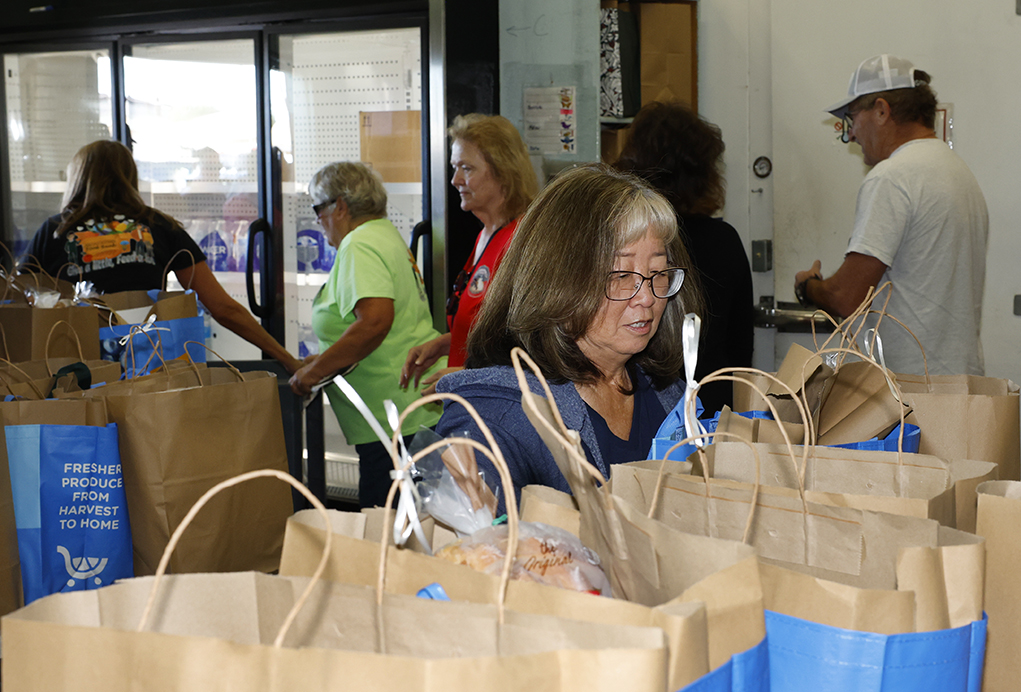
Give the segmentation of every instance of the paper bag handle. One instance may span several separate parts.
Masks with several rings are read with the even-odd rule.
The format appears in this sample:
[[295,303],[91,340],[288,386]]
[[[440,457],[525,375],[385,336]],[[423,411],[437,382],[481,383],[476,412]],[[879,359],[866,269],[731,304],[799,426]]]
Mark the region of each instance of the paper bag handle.
[[[807,448],[803,447],[802,464],[800,469],[788,433],[779,418],[775,405],[755,383],[736,377],[737,373],[759,374],[778,384],[790,393],[807,428],[811,427],[810,418],[807,414],[807,407],[789,386],[774,375],[752,368],[735,367],[720,369],[703,378],[695,387],[695,392],[705,384],[718,381],[741,382],[752,388],[766,403],[774,417],[780,424],[780,431],[785,443],[794,468],[804,515],[808,516],[808,508],[804,485],[804,474],[807,463]],[[664,478],[665,464],[672,451],[697,439],[709,439],[719,434],[733,437],[746,444],[752,449],[756,464],[756,479],[751,500],[751,505],[742,540],[747,543],[751,530],[760,487],[761,464],[757,449],[747,440],[736,434],[727,432],[721,433],[696,433],[678,442],[667,450],[661,463],[656,485],[647,515],[653,519],[658,503]],[[700,456],[707,497],[711,497],[708,468],[704,461],[705,450],[700,446],[696,451]],[[686,406],[694,407],[695,396],[686,399]]]
[[[892,315],[882,313],[879,311],[870,311],[870,314],[877,314],[881,315],[880,319],[888,319],[893,321],[902,327],[915,341],[923,358],[923,368],[927,392],[932,392],[931,379],[929,371],[924,347],[917,336],[904,322]],[[877,326],[876,338],[878,338],[878,321]]]
[[7,343],[5,330],[2,324],[0,324],[0,341],[2,341],[3,349],[3,358],[9,360],[10,358],[9,349]]
[[196,344],[206,349],[210,353],[217,357],[221,362],[225,364],[230,371],[235,374],[239,381],[244,381],[244,377],[240,370],[223,357],[217,352],[203,342],[191,340],[185,342],[185,353],[188,357],[188,359],[191,363],[190,355],[188,355],[187,347],[190,344]]
[[[490,430],[476,410],[467,400],[457,394],[437,392],[420,398],[411,403],[400,415],[399,422],[392,439],[392,454],[395,459],[399,458],[398,447],[402,436],[400,431],[407,416],[419,407],[445,400],[460,404],[473,419],[490,447],[468,438],[454,437],[437,441],[416,453],[400,470],[406,474],[412,464],[429,453],[449,444],[460,444],[472,447],[482,452],[492,461],[500,477],[504,489],[506,513],[508,518],[508,537],[498,597],[498,623],[504,623],[504,606],[511,568],[517,552],[519,525],[519,515],[516,495],[509,469],[498,445]],[[384,533],[380,555],[379,580],[377,586],[377,600],[381,603],[385,574],[385,567],[388,542]],[[388,493],[384,511],[384,526],[388,526],[392,503],[401,480],[399,471]]]
[[[171,270],[171,265],[178,255],[186,252],[192,260],[192,268],[194,268],[195,260],[193,253],[188,248],[181,248],[174,253],[168,261],[164,269],[162,279],[162,291],[166,291],[169,273]],[[193,273],[189,278],[189,282],[188,286],[184,287],[187,290],[191,290],[191,285],[193,278]]]
[[53,335],[58,325],[62,324],[67,325],[70,332],[74,337],[77,347],[80,363],[85,361],[80,339],[74,327],[67,320],[57,320],[51,327],[46,340],[44,351],[47,371],[51,377],[54,373],[49,363],[50,356],[49,352]]
[[[865,317],[869,314],[878,315],[875,334],[872,338],[872,345],[877,341],[879,326],[884,319],[889,319],[900,325],[914,340],[918,346],[923,359],[923,367],[927,387],[927,391],[931,391],[931,383],[925,350],[917,336],[904,322],[887,312],[887,307],[892,296],[892,282],[887,281],[876,289],[870,287],[863,301],[854,312],[838,324],[829,314],[822,311],[815,311],[827,316],[835,327],[835,331],[820,346],[816,337],[813,321],[813,341],[818,351],[828,348],[830,343],[838,332],[842,335],[841,344],[847,344],[851,348],[860,353],[857,347],[857,339],[865,324]],[[876,310],[871,307],[879,296],[883,292],[887,294],[882,309]],[[858,327],[853,329],[853,322],[860,318],[861,322]],[[845,330],[852,332],[849,336]]]
[[35,383],[30,375],[21,368],[9,360],[5,359],[0,359],[0,362],[6,363],[11,368],[21,374],[25,377],[24,383],[29,385],[39,398],[41,400],[46,399],[46,395],[41,391]]
[[141,371],[147,371],[154,358],[158,357],[161,363],[165,366],[166,362],[162,352],[162,341],[159,337],[154,341],[149,328],[152,324],[148,320],[144,323],[129,326],[127,334],[122,340],[126,340],[128,351],[130,355],[132,378],[138,376],[139,369],[137,368],[134,345],[134,336],[140,334],[144,335],[147,339],[152,347],[151,352],[145,362],[142,366]]
[[538,366],[526,351],[519,347],[514,347],[511,352],[512,362],[524,400],[528,400],[529,407],[534,409],[534,402],[531,398],[532,394],[528,384],[527,379],[521,365],[522,361],[533,371],[543,390],[555,420],[558,429],[554,429],[546,420],[544,416],[540,416],[548,430],[555,435],[560,443],[572,453],[583,469],[599,483],[604,486],[607,480],[603,475],[585,456],[579,453],[572,442],[572,432],[565,424],[557,406],[551,390],[545,377]]
[[223,481],[206,491],[192,507],[175,530],[164,550],[154,576],[148,598],[136,631],[143,632],[153,609],[158,591],[172,555],[181,537],[194,518],[211,498],[226,488],[260,477],[274,477],[286,482],[303,494],[311,503],[323,519],[326,535],[321,558],[306,587],[287,615],[273,643],[274,648],[281,648],[283,640],[297,615],[305,604],[327,565],[332,545],[329,516],[323,503],[309,491],[307,487],[288,474],[274,469],[261,469],[244,473]]
[[[665,464],[671,452],[681,446],[693,443],[697,440],[707,440],[720,436],[731,437],[749,446],[754,456],[756,471],[749,511],[742,537],[742,542],[748,544],[761,486],[761,461],[757,450],[752,443],[738,434],[727,431],[714,431],[712,432],[700,432],[687,437],[673,445],[665,454],[660,466],[656,484],[647,514],[648,518],[653,519],[657,508],[665,475]],[[703,459],[701,463],[702,473],[705,486],[707,499],[712,499],[708,467],[704,462],[705,448],[696,446],[696,453]],[[807,503],[802,492],[803,514],[807,514]],[[707,526],[712,527],[711,521],[707,521]],[[707,514],[709,509],[707,502]]]
[[[886,380],[893,396],[898,405],[898,410],[900,421],[898,441],[898,467],[903,466],[903,443],[905,431],[905,418],[903,393],[896,381],[896,377],[889,369],[878,363],[873,359],[853,349],[841,348],[820,350],[817,354],[832,353],[845,353],[859,356],[862,361],[880,370]],[[806,442],[806,446],[810,444],[814,453],[817,441],[814,437]],[[898,475],[897,488],[897,497],[900,497],[900,484]]]

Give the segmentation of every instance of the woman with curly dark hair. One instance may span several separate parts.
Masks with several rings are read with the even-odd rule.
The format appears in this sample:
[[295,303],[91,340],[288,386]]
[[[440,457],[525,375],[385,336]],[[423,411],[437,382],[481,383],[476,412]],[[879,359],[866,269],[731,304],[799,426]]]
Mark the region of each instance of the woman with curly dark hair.
[[[714,216],[724,205],[726,192],[721,162],[725,146],[718,127],[706,121],[684,104],[653,102],[643,107],[633,120],[625,146],[615,167],[642,177],[668,199],[676,212],[681,236],[700,280],[705,306],[696,377],[700,379],[719,368],[751,365],[753,346],[753,306],[751,273],[744,246],[736,230],[722,219]],[[698,391],[707,416],[733,402],[732,386],[725,382],[709,384]]]

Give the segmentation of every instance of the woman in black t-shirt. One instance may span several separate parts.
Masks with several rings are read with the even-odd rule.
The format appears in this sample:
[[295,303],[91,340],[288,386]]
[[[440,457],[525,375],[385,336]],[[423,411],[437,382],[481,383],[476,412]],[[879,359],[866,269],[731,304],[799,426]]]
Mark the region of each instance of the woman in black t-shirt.
[[68,167],[68,185],[62,201],[62,212],[46,220],[37,231],[28,251],[49,275],[72,281],[90,281],[100,293],[161,288],[168,265],[182,285],[190,286],[215,320],[276,359],[292,374],[302,363],[289,354],[255,319],[252,315],[223,289],[206,262],[204,254],[179,223],[171,217],[145,204],[139,192],[137,169],[130,150],[118,141],[102,140],[91,143],[78,151]]
[[[670,201],[677,215],[680,232],[700,281],[706,306],[695,376],[698,381],[718,369],[726,367],[751,367],[754,336],[753,326],[754,314],[752,278],[748,260],[741,237],[730,224],[716,216],[725,204],[725,182],[722,170],[724,143],[719,128],[703,119],[686,104],[652,102],[642,107],[628,129],[628,139],[614,167],[643,177]],[[730,382],[714,382],[700,388],[698,393],[707,417],[734,401]]]

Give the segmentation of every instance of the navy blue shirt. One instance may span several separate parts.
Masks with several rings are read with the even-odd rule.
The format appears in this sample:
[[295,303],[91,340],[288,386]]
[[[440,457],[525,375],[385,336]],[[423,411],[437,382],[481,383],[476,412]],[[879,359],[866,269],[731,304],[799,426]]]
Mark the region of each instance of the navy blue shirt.
[[643,460],[647,458],[654,437],[666,416],[666,412],[645,375],[635,370],[630,373],[636,386],[631,429],[627,440],[621,439],[610,430],[604,418],[586,403],[588,412],[602,457],[610,464]]

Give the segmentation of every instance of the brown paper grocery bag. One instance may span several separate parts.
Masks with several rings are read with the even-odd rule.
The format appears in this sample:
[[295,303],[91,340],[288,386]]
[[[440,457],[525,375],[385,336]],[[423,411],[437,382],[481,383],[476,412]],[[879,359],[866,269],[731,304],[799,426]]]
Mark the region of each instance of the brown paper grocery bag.
[[1009,380],[965,375],[953,376],[931,376],[928,381],[923,377],[897,373],[896,377],[906,399],[913,406],[913,413],[906,421],[919,425],[921,432],[919,451],[949,460],[970,459],[995,462],[1000,465],[999,476],[1001,480],[1021,480],[1021,426],[1019,422],[1019,386]]
[[[667,634],[669,643],[669,689],[676,690],[709,672],[709,658],[706,645],[705,610],[702,605],[674,602],[651,608],[617,599],[592,595],[524,581],[512,581],[507,586],[506,607],[517,612],[554,615],[580,621],[660,627]],[[391,546],[388,551],[385,588],[388,593],[413,594],[433,583],[440,583],[451,599],[493,605],[499,597],[499,578],[417,552]],[[332,548],[323,578],[350,584],[372,585],[376,583],[379,558],[379,543],[370,538],[365,514],[331,510],[329,514]],[[320,558],[325,534],[322,520],[314,510],[303,510],[292,516],[287,523],[280,572],[284,576],[312,575]]]
[[[768,410],[771,402],[776,410],[776,420],[801,426],[804,422],[788,390],[793,390],[805,403],[812,418],[812,429],[818,444],[832,445],[863,441],[885,435],[910,412],[910,407],[897,404],[896,381],[888,383],[889,374],[879,365],[850,348],[826,348],[815,352],[793,343],[776,375],[736,372],[734,411]],[[756,384],[770,398],[768,404],[755,389]],[[797,438],[800,428],[794,428],[788,432]],[[864,360],[845,362],[848,355]],[[776,423],[759,423],[771,429]],[[751,441],[780,441],[775,439],[764,440],[745,438]]]
[[1014,481],[995,481],[982,484],[978,487],[977,533],[986,539],[985,609],[989,619],[988,626],[983,691],[988,692],[1006,692],[1016,690],[1021,679],[1021,556],[1021,536],[1017,533],[1021,522],[1021,483]]
[[837,367],[819,412],[817,431],[817,443],[821,445],[833,445],[851,443],[886,436],[910,411],[910,407],[900,405],[897,399],[898,395],[888,383],[886,374],[876,363],[868,361],[843,362]]
[[[803,424],[786,421],[760,418],[749,418],[735,413],[725,405],[720,412],[716,431],[723,434],[728,440],[730,435],[751,442],[773,443],[779,444],[784,442],[782,427],[792,444],[803,444],[805,432]],[[762,408],[757,410],[768,410],[768,405],[763,401]],[[769,385],[764,377],[760,384]],[[747,391],[755,391],[751,387]]]
[[524,486],[521,492],[521,509],[522,521],[537,522],[559,527],[577,536],[580,532],[580,515],[577,505],[572,496],[550,487],[537,485]]
[[[318,584],[281,647],[273,646],[273,637],[309,579],[249,573],[168,575],[151,627],[143,632],[134,632],[153,578],[128,579],[101,590],[64,593],[42,599],[4,618],[3,686],[7,689],[54,692],[205,691],[235,689],[253,692],[342,689],[369,692],[474,692],[481,690],[516,692],[521,689],[661,692],[666,689],[664,635],[659,629],[581,623],[561,618],[508,612],[503,625],[497,625],[495,607],[464,602],[445,602],[388,594],[378,606],[372,588],[325,582]],[[375,646],[381,636],[384,650]]]
[[[117,424],[134,549],[136,575],[152,574],[172,532],[202,493],[219,481],[249,470],[267,468],[288,470],[276,375],[266,372],[241,373],[225,368],[185,368],[94,388],[78,395],[106,400],[111,420]],[[284,523],[293,510],[290,492],[281,484],[266,480],[249,483],[232,495],[215,498],[197,519],[197,525],[184,538],[185,544],[172,558],[171,569],[176,573],[247,570],[272,571],[278,568]]]
[[[8,388],[11,383],[38,382],[39,386],[31,387],[34,393],[38,392],[38,398],[46,398],[45,394],[49,392],[54,384],[47,378],[51,378],[63,367],[77,363],[82,363],[87,367],[92,375],[91,382],[95,383],[119,380],[121,373],[119,364],[97,359],[90,359],[86,357],[81,340],[71,324],[63,321],[56,321],[51,327],[46,339],[43,358],[34,360],[12,362],[4,355],[4,360],[0,361],[0,379]],[[56,342],[68,338],[73,340],[77,355],[67,356],[54,355],[51,351]],[[8,352],[6,344],[6,334],[0,326],[0,338],[4,345],[4,354]]]
[[52,357],[74,357],[82,354],[85,359],[96,360],[100,359],[99,328],[100,319],[97,309],[92,306],[38,308],[23,304],[0,305],[0,324],[7,344],[7,360],[15,363]]
[[78,363],[82,363],[89,369],[93,385],[119,381],[122,372],[120,364],[116,362],[101,360],[80,359],[76,357],[58,357],[48,359],[36,360],[13,364],[0,363],[0,379],[16,382],[23,382],[27,380],[41,380],[45,381],[54,376],[61,368]]
[[661,101],[666,102],[678,100],[688,104],[697,112],[697,6],[690,3],[642,3],[639,7],[641,102]]
[[[963,460],[949,462],[930,455],[846,449],[815,446],[808,449],[803,481],[806,499],[816,503],[886,512],[936,520],[949,527],[973,530],[976,502],[975,487],[982,482],[996,479],[997,465],[991,462]],[[710,477],[753,483],[756,476],[756,457],[762,484],[797,489],[802,481],[786,447],[779,445],[753,444],[722,441],[706,447],[704,458]],[[697,465],[694,474],[700,474],[702,455],[694,454],[691,460]],[[802,447],[795,450],[800,465]]]
[[[834,371],[821,356],[794,342],[789,349],[774,378],[769,378],[766,394],[777,411],[776,420],[789,421],[805,424],[794,398],[797,397],[805,403],[810,416],[817,422],[820,408],[827,395],[832,383]],[[756,404],[766,404],[760,394],[752,389],[753,394],[743,394],[742,397],[751,397]],[[762,405],[757,409],[743,409],[746,410],[767,410],[769,405]],[[735,391],[743,389],[740,383],[735,382]],[[742,411],[736,405],[734,410]]]
[[[32,361],[16,364],[0,360],[0,394],[21,398],[40,400],[48,398],[60,398],[65,391],[81,391],[81,387],[87,381],[89,386],[118,381],[122,371],[119,363],[101,360],[84,360],[63,357]],[[77,370],[58,375],[61,368],[71,365],[83,366],[88,369],[87,380],[79,382],[79,376],[86,377]]]
[[577,432],[565,429],[548,388],[544,399],[533,394],[520,363],[526,362],[541,384],[546,384],[535,365],[523,350],[515,348],[511,354],[521,386],[523,408],[567,480],[580,510],[580,537],[583,543],[598,554],[610,579],[615,596],[652,606],[670,601],[705,602],[707,615],[710,667],[714,670],[735,654],[750,649],[761,641],[765,633],[761,589],[754,549],[739,540],[715,538],[704,532],[682,532],[648,516],[609,491],[597,469],[585,458]]
[[[329,528],[319,514],[306,510],[289,518],[281,563],[281,575],[310,575],[315,570],[327,540],[331,539],[330,555],[324,574],[325,578],[355,584],[376,584],[378,564],[386,564],[385,583],[380,586],[391,593],[415,594],[434,583],[441,585],[450,598],[478,603],[505,603],[508,609],[531,613],[545,613],[589,622],[660,627],[667,634],[669,651],[668,676],[671,689],[678,689],[710,671],[706,615],[704,604],[675,602],[649,607],[620,600],[526,581],[511,581],[505,585],[503,579],[409,549],[398,549],[386,535],[369,536],[382,528],[391,533],[388,502],[381,521],[377,520],[380,511],[356,513],[331,512],[328,516]],[[473,416],[489,442],[490,457],[508,488],[511,482],[502,455],[484,422],[467,402],[455,395],[435,394],[418,401],[401,415],[432,400],[450,399],[458,402]],[[508,525],[516,536],[518,523],[516,502],[512,493],[507,502]],[[452,438],[435,444],[475,445],[465,438]],[[389,546],[384,561],[379,558],[380,546],[385,542]]]
[[[763,561],[812,578],[849,587],[816,589],[825,596],[843,602],[843,621],[850,623],[873,618],[867,610],[885,605],[884,623],[903,632],[936,630],[967,624],[982,617],[984,546],[981,537],[945,527],[932,520],[814,503],[802,497],[799,489],[778,488],[718,479],[709,479],[671,472],[667,461],[664,474],[649,466],[658,462],[614,465],[613,495],[677,529],[726,537],[742,536],[748,529],[749,504],[755,503],[750,539]],[[873,591],[910,591],[895,611],[889,604],[898,598],[884,592],[873,598]],[[793,608],[779,607],[776,596],[771,602],[779,611],[805,618]],[[805,588],[788,583],[786,592],[796,596]],[[796,583],[810,583],[805,579],[795,578]]]
[[157,322],[198,316],[197,301],[195,293],[191,291],[160,291],[155,300],[145,291],[125,291],[110,294],[106,294],[96,300],[97,306],[104,308],[103,313],[109,326],[136,324],[144,323],[148,317],[155,316]]
[[[163,575],[172,551],[188,523],[215,492],[266,473],[288,479],[324,512],[322,504],[281,471],[260,471],[224,481],[205,494],[172,537],[154,578],[134,578],[97,591],[56,594],[39,600],[3,619],[6,660],[2,680],[7,689],[88,692],[239,689],[272,692],[331,688],[341,679],[344,689],[437,692],[536,688],[554,690],[633,690],[659,692],[666,688],[664,632],[656,628],[582,623],[551,616],[528,615],[489,605],[438,601],[385,593],[377,589],[318,580],[324,561],[312,579],[247,573]],[[327,533],[324,553],[328,553],[332,535]]]

